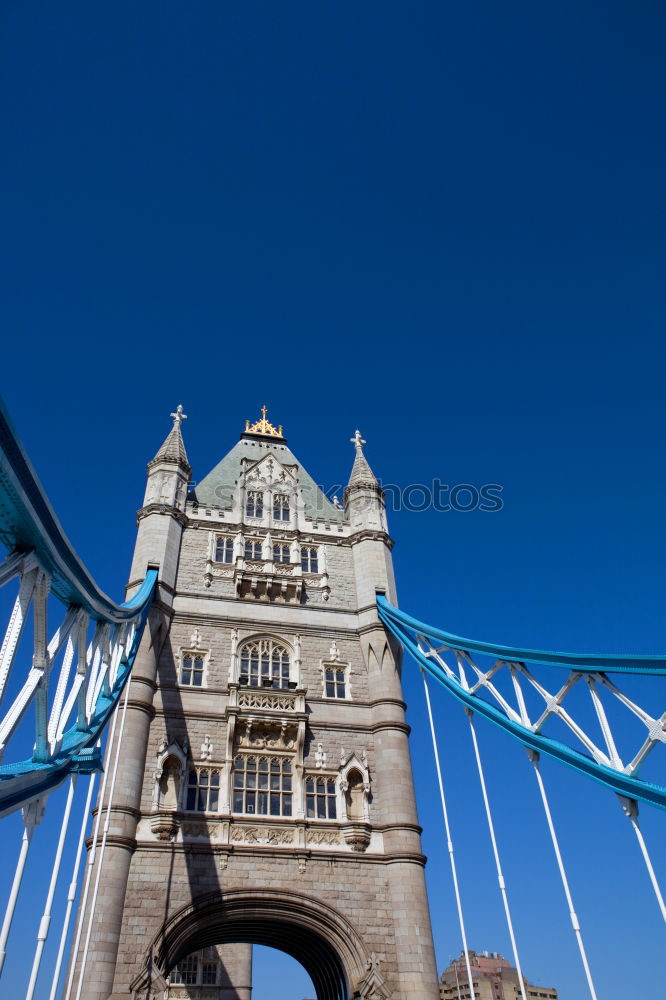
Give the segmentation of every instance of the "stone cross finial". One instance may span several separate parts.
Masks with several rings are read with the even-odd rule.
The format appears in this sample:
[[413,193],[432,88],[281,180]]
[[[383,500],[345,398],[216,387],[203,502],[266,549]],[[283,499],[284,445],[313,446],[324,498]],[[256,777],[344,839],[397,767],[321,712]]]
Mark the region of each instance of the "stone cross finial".
[[350,438],[351,443],[354,443],[357,450],[361,450],[362,446],[367,443],[362,437],[360,430],[356,429],[354,436],[351,440]]
[[174,421],[174,428],[179,428],[183,420],[188,418],[183,412],[183,408],[182,404],[179,404],[176,409],[176,412],[170,414]]

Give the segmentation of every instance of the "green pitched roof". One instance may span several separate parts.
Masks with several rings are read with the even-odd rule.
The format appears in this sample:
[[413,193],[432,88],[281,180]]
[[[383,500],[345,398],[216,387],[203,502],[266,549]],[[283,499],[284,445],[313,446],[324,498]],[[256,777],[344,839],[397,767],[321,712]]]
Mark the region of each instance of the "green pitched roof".
[[198,483],[189,498],[203,506],[228,508],[232,504],[234,488],[241,475],[241,463],[243,459],[250,459],[253,463],[258,462],[270,455],[283,466],[296,466],[295,472],[301,491],[307,517],[321,521],[333,521],[340,522],[344,520],[344,510],[336,507],[331,503],[286,445],[265,439],[256,439],[242,438],[208,475]]

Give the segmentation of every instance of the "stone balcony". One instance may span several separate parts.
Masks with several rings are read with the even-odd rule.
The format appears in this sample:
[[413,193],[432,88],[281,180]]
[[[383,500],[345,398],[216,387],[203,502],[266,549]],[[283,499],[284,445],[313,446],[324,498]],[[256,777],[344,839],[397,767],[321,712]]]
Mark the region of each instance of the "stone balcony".
[[208,558],[204,580],[206,588],[210,588],[214,579],[223,578],[234,580],[237,597],[249,598],[266,601],[281,601],[287,603],[300,603],[304,586],[319,590],[324,600],[328,600],[330,593],[329,579],[327,572],[315,573],[305,573],[299,563],[282,563],[267,559],[248,559],[238,556],[232,564],[217,563]]
[[281,563],[270,560],[253,560],[237,558],[234,570],[237,597],[253,597],[260,600],[282,600],[296,603],[300,602],[303,585],[303,573],[300,565],[293,563]]
[[275,713],[305,713],[305,688],[274,688],[270,686],[251,686],[234,683],[229,683],[229,692],[228,709],[233,710],[237,709],[271,715]]

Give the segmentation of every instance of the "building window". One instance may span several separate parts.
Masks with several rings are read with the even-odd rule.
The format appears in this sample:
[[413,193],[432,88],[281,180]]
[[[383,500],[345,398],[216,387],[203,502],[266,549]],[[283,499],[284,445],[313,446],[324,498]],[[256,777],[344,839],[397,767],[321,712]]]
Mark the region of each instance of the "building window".
[[289,502],[289,496],[282,494],[275,494],[273,498],[273,519],[280,521],[288,521],[290,517]]
[[204,962],[202,965],[202,985],[216,985],[217,981],[217,964],[213,962]]
[[303,572],[312,573],[318,573],[318,552],[316,547],[301,547],[301,565]]
[[197,959],[196,955],[190,955],[178,962],[175,968],[171,973],[169,979],[171,984],[176,985],[196,985],[197,981]]
[[283,543],[279,543],[273,545],[273,561],[276,563],[283,563],[285,564],[290,562],[290,545]]
[[246,508],[246,516],[251,517],[259,518],[263,517],[263,493],[256,491],[249,491],[247,495]]
[[307,776],[306,781],[306,818],[336,819],[337,815],[336,804],[336,791],[334,778]]
[[291,761],[286,758],[239,755],[234,762],[233,785],[233,813],[279,816],[292,816],[292,784]]
[[207,812],[214,812],[218,810],[220,780],[220,770],[211,770],[207,768],[197,769],[192,768],[189,773],[186,807],[188,811]]
[[254,560],[261,560],[262,556],[262,542],[258,539],[250,539],[245,541],[245,559]]
[[180,674],[180,683],[183,685],[199,687],[203,685],[204,667],[204,659],[202,655],[187,652],[182,654]]
[[245,643],[240,652],[240,681],[254,687],[263,686],[278,688],[285,688],[289,686],[290,672],[290,660],[289,653],[285,646],[272,639],[261,639]]
[[325,696],[328,698],[335,698],[342,699],[346,698],[346,671],[344,667],[335,667],[331,666],[325,668]]
[[215,554],[215,562],[231,564],[233,560],[233,550],[234,544],[232,538],[224,537],[219,537],[216,539]]

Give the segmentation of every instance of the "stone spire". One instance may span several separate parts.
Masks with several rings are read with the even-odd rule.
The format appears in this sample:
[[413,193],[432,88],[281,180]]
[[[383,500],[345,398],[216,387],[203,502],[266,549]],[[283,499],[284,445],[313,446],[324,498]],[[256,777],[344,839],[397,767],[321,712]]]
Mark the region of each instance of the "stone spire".
[[355,446],[355,458],[349,481],[343,496],[346,512],[353,530],[387,531],[384,493],[369,465],[363,451],[364,440],[357,429],[351,441]]
[[372,471],[363,452],[363,446],[366,442],[362,437],[360,431],[357,429],[354,436],[351,441],[355,446],[356,454],[347,489],[348,490],[354,487],[362,487],[367,486],[374,487],[378,486],[377,480]]
[[151,466],[159,462],[167,462],[177,464],[189,473],[191,469],[188,460],[181,431],[181,422],[188,417],[183,412],[183,407],[179,404],[175,413],[169,414],[173,419],[173,427],[155,456],[149,464]]

